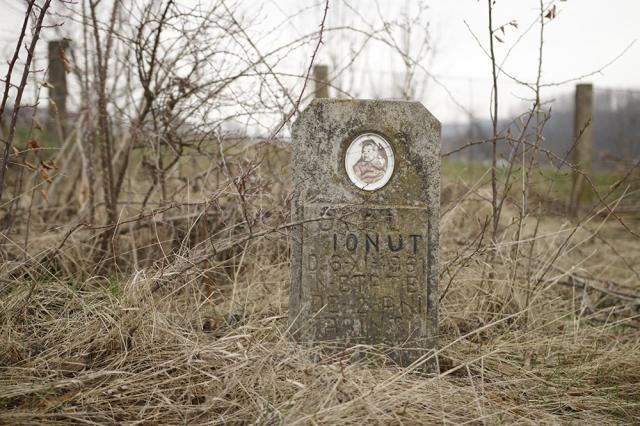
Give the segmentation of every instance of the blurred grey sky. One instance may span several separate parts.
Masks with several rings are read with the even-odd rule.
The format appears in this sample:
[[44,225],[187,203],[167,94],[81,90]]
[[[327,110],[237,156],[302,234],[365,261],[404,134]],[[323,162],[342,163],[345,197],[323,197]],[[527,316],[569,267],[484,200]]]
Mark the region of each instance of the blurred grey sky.
[[[640,44],[634,42],[640,38],[640,0],[569,0],[544,3],[556,5],[556,18],[546,23],[543,50],[542,83],[558,83],[584,76],[579,82],[592,82],[596,87],[640,89]],[[427,90],[421,100],[443,121],[465,121],[464,112],[455,103],[460,103],[480,118],[488,117],[491,88],[491,66],[488,58],[474,37],[477,37],[486,50],[488,43],[487,3],[483,0],[433,0],[424,2],[429,8],[426,15],[429,20],[432,39],[432,56],[425,58],[423,64],[445,88],[428,78],[424,72],[417,71],[416,80],[426,82]],[[540,0],[497,0],[494,13],[494,28],[513,20],[517,20],[518,28],[510,26],[500,36],[505,43],[495,42],[496,54],[501,62],[509,50],[513,47],[504,65],[505,71],[521,80],[534,82],[537,70],[539,35],[539,25],[527,30],[538,19]],[[364,72],[379,85],[390,86],[402,79],[403,67],[398,55],[373,49],[366,62]],[[529,104],[532,93],[503,75],[499,78],[501,110],[503,114],[515,113]],[[380,13],[372,0],[336,1],[329,17],[335,22],[349,23],[352,8],[373,18]],[[391,19],[408,9],[410,16],[416,16],[418,0],[383,1],[379,3],[384,19]],[[545,99],[550,100],[560,94],[572,92],[577,81],[571,81],[564,84],[547,87],[542,92]],[[325,50],[320,60],[328,62],[329,52]],[[339,49],[340,43],[328,44],[327,49]],[[625,54],[603,69],[601,69],[626,50]],[[587,75],[599,70],[595,75]]]
[[[640,89],[640,43],[634,43],[640,36],[640,0],[556,0],[557,17],[546,24],[542,83],[563,82],[600,70],[628,48],[623,55],[600,72],[581,79],[599,87]],[[487,23],[487,5],[485,0],[433,0],[421,2],[428,6],[423,18],[429,25],[431,44],[429,54],[419,58],[421,66],[438,79],[437,83],[422,70],[416,70],[415,82],[417,97],[440,119],[448,122],[469,120],[465,110],[471,111],[477,118],[488,118],[491,87],[490,62],[475,38],[474,33],[486,49],[488,36]],[[263,47],[311,31],[319,25],[324,2],[319,0],[245,0],[238,2],[237,10],[255,22],[256,32]],[[536,75],[539,28],[535,26],[525,35],[526,30],[538,17],[539,0],[496,0],[494,27],[516,19],[519,28],[508,27],[502,38],[504,43],[496,42],[496,52],[500,61],[522,35],[504,65],[507,72],[522,80],[533,81]],[[353,64],[353,74],[343,76],[337,82],[357,97],[396,97],[404,75],[401,57],[383,44],[372,42]],[[416,18],[419,0],[330,0],[328,27],[382,28],[382,21],[402,20],[403,13]],[[0,52],[3,58],[3,65],[0,70],[4,74],[6,60],[13,49],[26,0],[0,0]],[[327,41],[320,51],[318,61],[337,66],[348,63],[359,36],[353,32],[327,32]],[[532,93],[503,75],[500,79],[500,102],[502,115],[516,113],[528,105]],[[313,47],[313,42],[279,65],[281,71],[301,73],[305,70]],[[548,101],[561,93],[572,93],[576,80],[563,84],[546,87],[542,94]],[[47,30],[44,39],[53,37],[54,30]],[[198,0],[182,0],[193,5]],[[285,17],[293,14],[295,18],[285,21]],[[68,7],[80,7],[77,1]],[[63,25],[59,30],[64,35],[66,30]]]

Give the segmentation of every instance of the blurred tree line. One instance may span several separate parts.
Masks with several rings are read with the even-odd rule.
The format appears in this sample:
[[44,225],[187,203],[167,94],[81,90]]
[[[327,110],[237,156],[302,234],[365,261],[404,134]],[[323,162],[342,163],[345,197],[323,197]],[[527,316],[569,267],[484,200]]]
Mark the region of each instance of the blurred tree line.
[[[596,168],[602,170],[613,170],[627,167],[640,157],[640,90],[598,88],[594,86],[594,123],[594,152],[593,163]],[[543,148],[551,151],[563,158],[573,145],[574,101],[574,93],[569,93],[560,96],[546,106],[548,120],[544,128],[544,137]],[[473,120],[466,123],[457,123],[444,127],[443,153],[453,150],[471,142],[491,138],[491,124],[489,120]],[[453,159],[464,161],[487,161],[491,155],[491,147],[487,144],[477,144],[452,155]],[[517,116],[509,127],[514,134],[519,127]],[[508,156],[508,147],[503,146],[502,157]],[[548,161],[547,157],[541,153],[541,162]]]

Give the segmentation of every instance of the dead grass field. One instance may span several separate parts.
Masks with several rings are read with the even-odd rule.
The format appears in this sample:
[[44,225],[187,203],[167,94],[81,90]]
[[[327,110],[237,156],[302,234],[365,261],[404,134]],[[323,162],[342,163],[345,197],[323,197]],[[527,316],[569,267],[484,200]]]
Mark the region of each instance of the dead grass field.
[[[119,259],[114,270],[91,272],[97,230],[80,229],[66,236],[73,224],[65,223],[65,213],[54,209],[33,219],[29,253],[41,253],[20,258],[19,243],[4,252],[0,298],[0,424],[8,424],[342,424],[633,424],[640,420],[640,243],[605,209],[600,208],[579,224],[552,213],[554,206],[545,206],[541,215],[526,214],[518,237],[518,208],[506,203],[494,255],[480,236],[491,209],[486,187],[445,175],[441,224],[441,280],[439,376],[421,374],[417,365],[402,370],[386,359],[384,347],[359,346],[334,356],[291,342],[286,326],[289,273],[286,227],[288,190],[282,162],[273,164],[267,156],[246,184],[248,210],[244,212],[233,184],[209,174],[190,185],[182,204],[144,220],[122,224],[119,239]],[[238,171],[253,167],[250,161],[238,160]],[[242,219],[257,218],[252,231]],[[122,217],[136,216],[133,208]],[[640,228],[633,219],[626,224]]]

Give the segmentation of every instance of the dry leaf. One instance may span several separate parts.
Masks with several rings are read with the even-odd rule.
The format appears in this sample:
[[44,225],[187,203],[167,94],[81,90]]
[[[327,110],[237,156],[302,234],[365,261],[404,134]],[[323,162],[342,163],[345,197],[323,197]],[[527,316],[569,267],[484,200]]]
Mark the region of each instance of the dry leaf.
[[49,183],[52,183],[52,180],[48,173],[47,173],[46,169],[41,167],[39,170],[42,178]]
[[69,60],[67,59],[66,54],[64,49],[59,49],[59,58],[63,65],[66,73],[70,73],[71,69],[71,64]]
[[25,166],[26,166],[31,170],[35,170],[36,168],[33,164],[26,160],[24,162]]
[[49,98],[49,103],[53,112],[57,114],[59,111],[57,104],[52,98]]
[[20,151],[14,146],[16,145],[12,145],[12,149],[15,157],[18,157],[20,155]]
[[547,18],[550,20],[554,19],[556,16],[556,5],[552,5],[554,6],[552,8],[548,10],[547,15],[546,13],[545,18]]
[[37,151],[41,147],[37,140],[35,139],[30,139],[27,143],[31,150]]
[[45,80],[43,80],[39,82],[41,86],[45,87],[46,88],[51,89],[55,87],[52,84]]
[[42,189],[44,188],[39,188],[39,191],[47,203],[48,203],[48,197],[47,193]]
[[35,115],[33,118],[33,124],[35,129],[38,130],[42,131],[43,129],[42,125],[38,118]]
[[495,39],[499,42],[502,43],[504,42],[501,38],[496,35],[494,35]]

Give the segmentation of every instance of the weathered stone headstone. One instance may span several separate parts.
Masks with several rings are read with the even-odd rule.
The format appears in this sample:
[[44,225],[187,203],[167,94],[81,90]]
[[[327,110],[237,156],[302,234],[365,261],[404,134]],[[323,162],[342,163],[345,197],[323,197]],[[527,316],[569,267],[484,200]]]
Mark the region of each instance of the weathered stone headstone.
[[390,356],[402,365],[410,364],[437,346],[439,192],[440,188],[440,124],[419,102],[397,101],[315,99],[294,124],[292,165],[294,189],[292,216],[297,225],[292,232],[292,269],[289,318],[294,335],[302,342],[331,342],[337,348],[361,344],[383,344],[391,346]]

